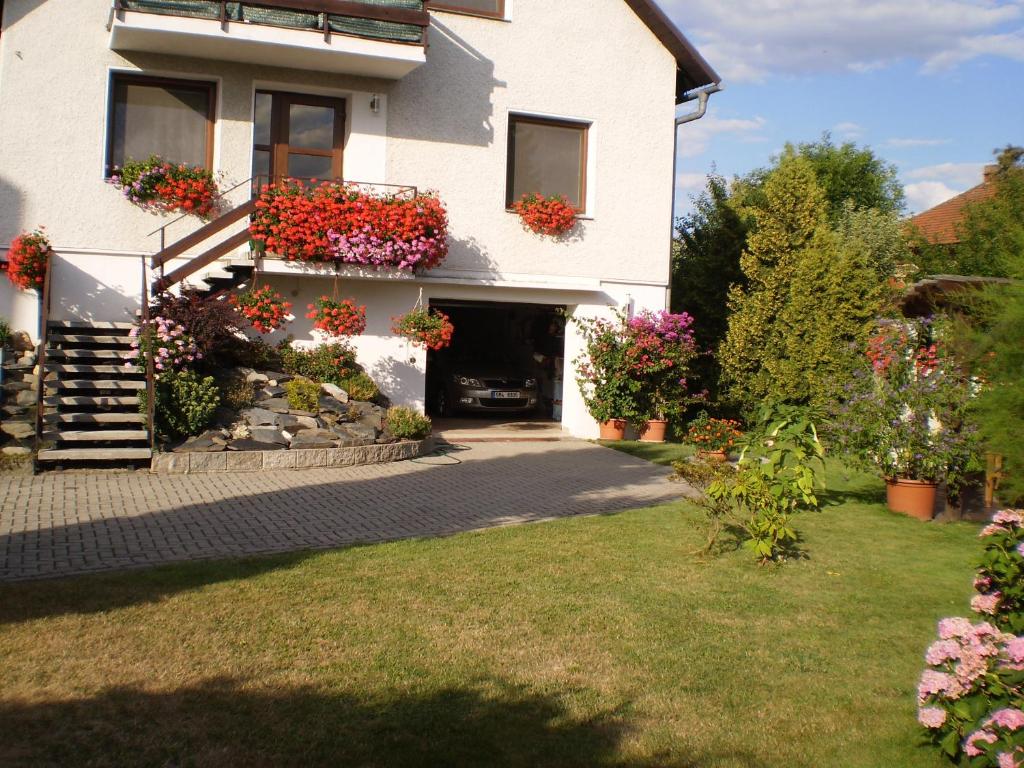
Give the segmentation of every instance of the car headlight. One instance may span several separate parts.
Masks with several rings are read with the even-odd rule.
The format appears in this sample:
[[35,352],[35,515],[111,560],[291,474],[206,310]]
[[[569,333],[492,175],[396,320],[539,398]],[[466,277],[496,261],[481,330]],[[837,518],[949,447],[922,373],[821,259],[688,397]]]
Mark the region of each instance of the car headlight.
[[456,375],[453,378],[456,383],[465,386],[477,388],[483,388],[482,382],[475,378]]
[[532,388],[537,386],[537,379],[533,378],[527,378],[524,383],[524,388]]

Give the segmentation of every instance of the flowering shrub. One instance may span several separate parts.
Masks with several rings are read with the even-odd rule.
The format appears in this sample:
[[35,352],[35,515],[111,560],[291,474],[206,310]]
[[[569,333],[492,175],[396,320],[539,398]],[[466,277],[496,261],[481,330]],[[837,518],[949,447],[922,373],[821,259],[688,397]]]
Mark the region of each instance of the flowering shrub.
[[435,351],[448,347],[451,342],[454,332],[454,326],[447,315],[437,310],[429,310],[420,306],[405,314],[393,318],[392,332],[408,339],[413,343]]
[[654,418],[671,419],[680,416],[688,405],[701,399],[688,394],[688,379],[691,364],[698,353],[692,330],[693,319],[688,313],[672,314],[667,311],[656,312],[644,311],[627,321],[625,358],[629,375],[640,383],[639,416],[642,421]]
[[129,361],[124,364],[127,369],[132,370],[145,364],[147,357],[152,356],[157,379],[161,378],[161,373],[177,371],[184,368],[190,363],[202,359],[202,355],[182,325],[161,316],[153,317],[148,326],[134,326],[129,333],[131,348],[126,355]]
[[927,665],[918,688],[918,719],[945,754],[971,767],[1019,768],[1024,762],[1024,611],[1021,598],[1024,585],[1024,511],[1006,510],[997,513],[981,534],[985,542],[985,553],[974,586],[979,593],[972,601],[972,608],[989,620],[977,624],[960,617],[943,619],[938,626],[938,640],[928,648],[925,658]]
[[239,295],[232,295],[230,299],[231,304],[239,314],[245,317],[254,328],[261,333],[269,333],[282,327],[288,322],[289,312],[292,305],[279,293],[275,291],[269,286],[264,286]]
[[829,430],[841,448],[880,470],[884,477],[936,482],[947,480],[952,486],[967,469],[976,455],[975,430],[966,418],[969,403],[978,390],[977,383],[968,378],[952,358],[942,340],[944,329],[939,323],[924,321],[883,327],[869,342],[866,370],[859,371],[847,385],[845,401],[839,406]]
[[735,420],[711,418],[706,411],[702,411],[697,418],[690,422],[686,438],[699,449],[707,452],[727,451],[733,447],[742,436],[739,422]]
[[336,300],[323,295],[313,304],[308,305],[307,318],[314,320],[313,327],[331,336],[339,337],[361,335],[366,329],[366,317],[365,306],[357,306],[352,299]]
[[564,234],[573,228],[576,223],[577,210],[562,196],[555,196],[547,197],[536,194],[526,194],[512,205],[512,210],[518,214],[527,228],[538,234],[556,237]]
[[47,263],[52,249],[48,239],[41,228],[29,233],[22,233],[12,241],[8,254],[7,276],[14,285],[23,290],[34,288],[42,290]]
[[129,161],[119,168],[115,168],[109,182],[119,189],[128,200],[139,206],[169,213],[180,212],[207,217],[214,211],[218,188],[212,173],[204,168],[166,162],[152,155],[147,161]]
[[412,198],[376,195],[361,191],[356,186],[326,182],[309,188],[300,182],[290,181],[284,184],[264,187],[257,201],[250,228],[254,240],[267,250],[289,260],[332,262],[409,270],[434,268],[443,261],[448,251],[447,212],[436,195],[420,194]]
[[614,321],[590,318],[573,318],[584,340],[584,350],[574,361],[577,374],[576,380],[589,413],[597,421],[602,423],[615,419],[638,420],[639,381],[631,377],[627,363],[626,353],[627,347],[625,315],[620,313]]

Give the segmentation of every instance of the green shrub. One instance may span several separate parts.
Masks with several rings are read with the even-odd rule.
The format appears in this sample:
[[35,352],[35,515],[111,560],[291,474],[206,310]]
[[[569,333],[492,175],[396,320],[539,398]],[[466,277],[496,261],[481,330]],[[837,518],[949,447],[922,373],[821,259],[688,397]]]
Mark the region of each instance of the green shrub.
[[[191,370],[162,374],[155,387],[155,414],[158,433],[174,438],[196,435],[209,425],[220,402],[219,391],[213,377],[200,377]],[[146,391],[140,392],[140,410],[146,414]]]
[[341,343],[323,344],[311,350],[296,349],[289,340],[279,345],[278,350],[284,372],[297,376],[301,376],[320,383],[327,382],[342,386],[345,379],[355,374],[358,368],[355,359],[355,351],[351,346]]
[[393,436],[400,439],[423,440],[432,433],[432,420],[410,408],[396,406],[388,410],[386,418],[386,430]]
[[0,318],[0,348],[5,347],[9,340],[11,333],[9,324],[4,318]]
[[320,385],[314,381],[299,377],[284,384],[289,407],[294,410],[316,413],[318,409]]
[[348,394],[350,399],[358,401],[373,401],[379,394],[379,390],[372,378],[364,372],[359,372],[342,381],[340,385]]
[[234,411],[240,411],[254,406],[256,401],[255,385],[242,379],[235,378],[220,382],[219,386],[221,403],[228,408]]

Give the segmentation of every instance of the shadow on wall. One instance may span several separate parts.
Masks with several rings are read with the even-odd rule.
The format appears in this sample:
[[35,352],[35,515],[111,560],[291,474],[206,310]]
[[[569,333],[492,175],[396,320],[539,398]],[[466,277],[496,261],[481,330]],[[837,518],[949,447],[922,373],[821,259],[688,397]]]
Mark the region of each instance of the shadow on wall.
[[[117,266],[87,272],[77,266],[73,257],[62,257],[58,255],[52,266],[50,318],[65,320],[109,321],[126,322],[135,321],[135,314],[140,306],[140,293],[142,289],[142,268],[140,259],[108,257],[117,261]],[[134,290],[103,284],[97,280],[96,273],[114,275],[128,282],[134,273],[139,286]]]
[[422,402],[424,374],[411,360],[415,360],[415,351],[410,344],[409,354],[406,359],[396,359],[390,356],[378,359],[367,372],[392,403],[407,404]]
[[456,238],[452,237],[449,242],[449,255],[441,268],[446,272],[468,271],[485,274],[496,279],[502,277],[497,262],[475,237]]
[[[0,722],[6,735],[0,751],[21,764],[217,765],[504,766],[654,766],[652,761],[622,758],[621,743],[636,727],[630,721],[631,702],[622,699],[615,706],[581,714],[570,709],[567,700],[574,691],[540,692],[533,687],[486,675],[444,688],[361,690],[351,687],[277,684],[225,676],[170,690],[156,691],[133,687],[113,687],[73,701],[7,702],[0,704]],[[658,760],[658,766],[698,766],[725,756],[695,755],[687,760]],[[731,755],[737,766],[757,765],[750,756]]]
[[[494,141],[493,108],[492,94],[496,88],[504,88],[508,83],[495,79],[493,63],[434,17],[430,32],[428,62],[399,81],[393,88],[389,102],[388,130],[390,137],[423,141],[464,145],[488,146]],[[445,82],[445,99],[437,98],[437,82]]]

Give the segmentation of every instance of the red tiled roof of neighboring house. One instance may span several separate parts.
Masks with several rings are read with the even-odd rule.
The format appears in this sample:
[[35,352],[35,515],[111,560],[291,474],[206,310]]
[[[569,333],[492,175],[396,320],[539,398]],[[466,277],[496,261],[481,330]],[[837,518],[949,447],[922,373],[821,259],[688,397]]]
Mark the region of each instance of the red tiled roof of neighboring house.
[[960,242],[958,228],[966,214],[966,207],[971,204],[991,198],[995,193],[995,188],[991,181],[992,172],[999,166],[988,166],[986,170],[985,179],[983,183],[969,190],[911,218],[910,222],[929,243],[940,245],[954,245]]

